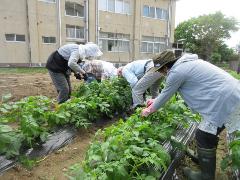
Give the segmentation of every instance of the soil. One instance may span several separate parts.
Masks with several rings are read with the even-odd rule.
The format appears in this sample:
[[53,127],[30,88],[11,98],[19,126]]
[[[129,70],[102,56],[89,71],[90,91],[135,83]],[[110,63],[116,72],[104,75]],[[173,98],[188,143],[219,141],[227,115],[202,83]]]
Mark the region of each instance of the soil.
[[[0,180],[64,180],[68,178],[64,175],[66,172],[68,167],[73,164],[79,162],[83,160],[87,149],[96,131],[100,128],[102,128],[113,122],[108,123],[103,125],[95,125],[87,130],[79,129],[78,135],[73,141],[72,143],[57,151],[41,159],[39,163],[32,170],[28,170],[20,165],[18,165],[4,173],[2,176],[0,174]],[[0,74],[0,97],[10,93],[12,94],[10,101],[16,101],[24,97],[34,95],[44,95],[52,98],[56,98],[57,94],[49,76],[47,73],[25,74]],[[217,164],[216,179],[221,180],[227,180],[228,176],[220,170],[220,162],[227,152],[226,133],[227,132],[223,132],[220,137],[220,140],[217,152]],[[182,172],[182,167],[187,166],[193,167],[197,167],[192,161],[187,158],[185,158],[181,163],[180,167],[177,170],[178,179],[183,180],[185,179]],[[77,84],[80,81],[75,80],[73,76],[71,78],[73,86]]]

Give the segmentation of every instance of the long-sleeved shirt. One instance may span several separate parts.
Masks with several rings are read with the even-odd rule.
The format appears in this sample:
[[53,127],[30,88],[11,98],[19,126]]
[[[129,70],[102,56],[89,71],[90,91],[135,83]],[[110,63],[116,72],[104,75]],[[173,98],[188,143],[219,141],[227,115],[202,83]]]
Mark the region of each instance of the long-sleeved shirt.
[[111,63],[106,61],[98,60],[102,62],[103,69],[102,80],[104,79],[113,78],[117,76],[117,68]]
[[149,60],[137,60],[127,64],[127,65],[123,67],[122,72],[122,76],[127,80],[131,87],[132,89],[141,77],[142,78],[147,70],[154,66],[154,65],[151,59],[147,59]]
[[85,55],[83,50],[81,54],[80,53],[81,51],[79,50],[80,46],[84,46],[83,45],[71,44],[66,44],[58,49],[58,53],[66,60],[68,61],[68,66],[75,72],[81,73],[85,73],[80,67],[77,63],[80,60],[78,59],[83,59]]
[[222,127],[224,123],[226,123],[229,116],[240,103],[240,85],[239,81],[223,70],[209,63],[198,58],[198,56],[194,54],[185,54],[175,63],[168,73],[166,80],[166,85],[159,96],[156,99],[153,104],[153,108],[156,109],[160,108],[174,93],[178,91],[184,100],[191,109],[201,114],[204,120],[207,121],[217,127]]
[[115,77],[117,76],[117,70],[112,63],[101,60],[94,60],[90,61],[86,61],[82,67],[84,71],[88,73],[93,73],[91,74],[95,75],[96,79],[101,80],[102,80]]

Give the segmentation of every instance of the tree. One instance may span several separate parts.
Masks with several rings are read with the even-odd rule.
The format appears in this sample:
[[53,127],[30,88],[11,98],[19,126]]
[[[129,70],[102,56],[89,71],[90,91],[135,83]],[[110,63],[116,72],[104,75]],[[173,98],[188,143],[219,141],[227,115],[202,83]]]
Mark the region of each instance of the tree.
[[185,48],[189,49],[191,52],[196,53],[202,58],[209,61],[213,53],[222,54],[218,52],[219,47],[223,45],[223,40],[231,37],[230,33],[238,30],[239,28],[238,26],[239,24],[235,18],[231,17],[226,17],[220,12],[216,12],[215,14],[203,15],[196,18],[192,18],[179,24],[175,30],[174,36],[176,41],[180,39],[186,39]]

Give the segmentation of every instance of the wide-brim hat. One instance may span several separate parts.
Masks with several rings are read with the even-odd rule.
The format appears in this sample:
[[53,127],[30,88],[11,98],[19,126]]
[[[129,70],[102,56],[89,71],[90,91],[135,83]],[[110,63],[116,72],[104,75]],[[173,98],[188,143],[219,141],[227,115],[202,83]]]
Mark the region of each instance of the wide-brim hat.
[[164,51],[159,54],[157,54],[154,56],[152,58],[154,65],[155,66],[151,68],[148,72],[155,72],[159,70],[164,66],[169,63],[172,62],[176,61],[176,60],[180,57],[176,58],[174,53],[173,50],[166,50]]

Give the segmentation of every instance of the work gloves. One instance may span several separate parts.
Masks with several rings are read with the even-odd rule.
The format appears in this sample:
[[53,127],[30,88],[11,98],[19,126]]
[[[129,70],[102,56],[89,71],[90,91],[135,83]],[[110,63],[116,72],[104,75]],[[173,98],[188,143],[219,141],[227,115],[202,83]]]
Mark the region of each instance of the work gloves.
[[74,74],[75,78],[79,80],[84,79],[84,81],[87,81],[88,77],[87,73],[81,75],[80,73],[76,73]]
[[81,73],[75,73],[74,75],[76,79],[81,80],[82,78],[80,74]]
[[87,81],[88,80],[88,76],[86,72],[84,75],[83,73],[83,77],[84,81]]
[[147,108],[144,108],[141,113],[141,116],[146,117],[150,114],[156,111],[153,107],[153,105],[154,99],[151,99],[147,100]]

